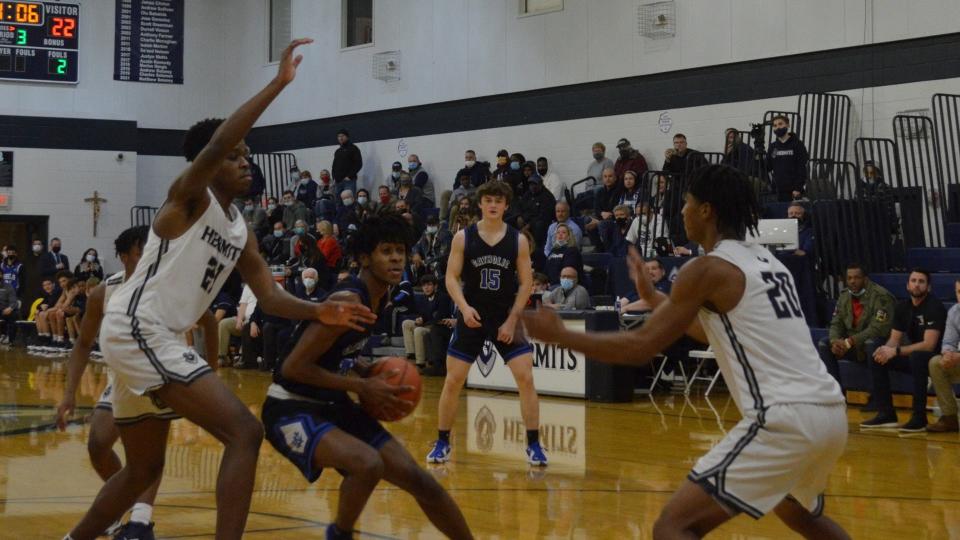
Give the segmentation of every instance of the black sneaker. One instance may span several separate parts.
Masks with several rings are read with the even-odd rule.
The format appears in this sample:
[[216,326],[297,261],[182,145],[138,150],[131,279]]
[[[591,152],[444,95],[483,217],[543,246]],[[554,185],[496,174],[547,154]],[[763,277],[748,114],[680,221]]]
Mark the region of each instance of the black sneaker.
[[906,433],[926,432],[927,424],[927,419],[925,415],[921,416],[915,415],[911,417],[909,421],[899,426],[898,431]]
[[153,533],[153,528],[155,524],[151,522],[149,525],[131,521],[124,525],[118,533],[113,538],[113,540],[155,540],[155,537]]
[[864,429],[887,428],[898,428],[898,420],[895,413],[881,413],[869,420],[865,421],[860,424],[860,427]]

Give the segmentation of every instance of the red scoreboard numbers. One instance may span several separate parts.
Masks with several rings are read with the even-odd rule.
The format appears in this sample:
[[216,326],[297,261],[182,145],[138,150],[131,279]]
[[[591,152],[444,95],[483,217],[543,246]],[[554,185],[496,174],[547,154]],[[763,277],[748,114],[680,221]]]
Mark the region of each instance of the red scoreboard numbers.
[[71,17],[51,17],[50,35],[53,37],[68,38],[75,38],[76,19]]

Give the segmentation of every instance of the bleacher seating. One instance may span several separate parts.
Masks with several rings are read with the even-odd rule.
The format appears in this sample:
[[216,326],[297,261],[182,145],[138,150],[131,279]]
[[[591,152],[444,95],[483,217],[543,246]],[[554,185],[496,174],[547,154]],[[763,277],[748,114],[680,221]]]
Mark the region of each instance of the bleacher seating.
[[960,223],[947,223],[945,226],[945,238],[946,246],[952,248],[960,248]]
[[960,271],[960,247],[956,248],[912,248],[908,250],[907,254],[908,268],[920,267],[932,272],[955,272]]
[[[909,273],[874,273],[869,276],[874,282],[890,291],[897,299],[904,299],[908,297],[906,287]],[[933,288],[933,294],[942,301],[951,301],[955,298],[954,289],[954,283],[960,277],[960,273],[934,273],[931,277]]]

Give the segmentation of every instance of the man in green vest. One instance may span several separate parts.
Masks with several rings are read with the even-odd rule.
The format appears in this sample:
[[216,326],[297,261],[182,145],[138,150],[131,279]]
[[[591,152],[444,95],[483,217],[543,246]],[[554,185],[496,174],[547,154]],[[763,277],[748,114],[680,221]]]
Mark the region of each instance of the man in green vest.
[[831,375],[840,383],[839,360],[844,359],[864,363],[873,356],[874,350],[884,343],[891,330],[895,299],[890,292],[870,280],[862,266],[856,263],[850,263],[846,270],[846,283],[848,287],[840,294],[829,329],[829,337],[822,339],[818,345],[819,354]]

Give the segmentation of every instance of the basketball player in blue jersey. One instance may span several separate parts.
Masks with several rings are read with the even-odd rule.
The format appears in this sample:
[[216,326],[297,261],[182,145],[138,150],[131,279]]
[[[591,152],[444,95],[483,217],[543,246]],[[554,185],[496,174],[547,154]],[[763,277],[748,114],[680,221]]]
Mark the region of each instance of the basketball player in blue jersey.
[[708,253],[691,261],[682,267],[669,297],[654,290],[643,271],[643,261],[634,249],[630,255],[630,271],[640,296],[656,308],[642,327],[628,332],[574,333],[567,331],[556,314],[546,309],[524,315],[526,327],[531,336],[585,353],[590,359],[617,364],[642,365],[685,333],[711,345],[728,388],[743,417],[724,439],[701,458],[661,513],[653,529],[653,538],[699,538],[741,512],[757,519],[772,509],[787,526],[808,539],[849,539],[840,525],[823,515],[823,494],[831,471],[844,449],[847,438],[847,420],[844,396],[834,378],[828,374],[812,342],[790,272],[764,247],[744,241],[747,230],[757,230],[759,208],[754,191],[744,174],[728,166],[716,165],[700,169],[691,180],[682,214],[688,236]]
[[[149,225],[128,228],[115,239],[116,252],[125,270],[108,277],[88,294],[85,313],[80,326],[79,335],[70,354],[66,386],[63,398],[57,408],[57,425],[61,431],[65,430],[69,418],[75,409],[77,389],[90,358],[90,353],[100,329],[105,307],[113,294],[125,280],[125,276],[133,275],[148,236]],[[99,476],[106,481],[122,468],[121,461],[112,448],[120,436],[113,415],[113,372],[108,367],[108,383],[97,402],[89,420],[89,429],[87,447],[92,465]],[[139,497],[131,510],[130,521],[121,527],[119,522],[108,528],[105,534],[114,536],[114,540],[154,540],[152,512],[159,485],[159,479]],[[203,327],[208,361],[217,357],[217,325],[212,313],[207,309],[198,323]]]
[[[343,476],[335,521],[328,526],[326,538],[332,540],[352,538],[354,525],[380,479],[386,480],[412,495],[428,517],[448,538],[471,538],[470,530],[456,503],[432,476],[416,464],[409,452],[346,393],[353,392],[380,409],[409,411],[410,403],[397,398],[397,394],[408,391],[411,387],[390,385],[383,379],[390,374],[366,378],[348,376],[349,371],[364,371],[367,366],[358,359],[370,334],[369,325],[361,331],[304,321],[299,325],[291,339],[292,350],[275,370],[273,383],[269,388],[262,414],[267,440],[296,466],[310,482],[316,481],[324,468],[334,468]],[[399,214],[372,215],[360,226],[353,244],[356,257],[362,269],[358,277],[351,276],[336,284],[328,298],[367,306],[378,314],[387,301],[388,289],[400,283],[413,236],[410,226]]]
[[481,185],[476,194],[482,214],[480,222],[457,233],[453,239],[446,274],[446,285],[448,293],[458,309],[457,323],[448,348],[446,378],[439,402],[438,438],[427,457],[428,464],[449,462],[451,452],[450,431],[456,416],[459,396],[471,366],[483,349],[485,342],[491,341],[513,374],[518,388],[522,415],[527,435],[527,458],[531,465],[546,466],[547,458],[539,443],[539,404],[532,373],[533,348],[524,338],[520,318],[532,291],[532,267],[529,244],[524,236],[502,220],[512,197],[512,189],[505,182],[493,181]]
[[241,214],[231,202],[249,191],[251,180],[247,148],[242,139],[271,102],[294,78],[302,57],[293,55],[296,48],[312,40],[295,40],[284,50],[276,77],[263,90],[240,107],[226,121],[206,120],[192,127],[185,137],[184,154],[191,165],[173,182],[165,202],[154,219],[140,263],[107,303],[101,330],[101,345],[106,363],[114,371],[113,411],[127,459],[125,466],[105,483],[89,511],[66,538],[92,540],[118,519],[145,490],[157,481],[162,472],[171,415],[184,416],[220,440],[225,447],[218,478],[216,538],[241,539],[247,518],[263,431],[260,423],[196,352],[185,345],[181,337],[209,306],[235,266],[265,312],[296,320],[316,319],[327,324],[350,326],[359,329],[376,318],[364,305],[329,302],[318,304],[302,301],[276,287]]

